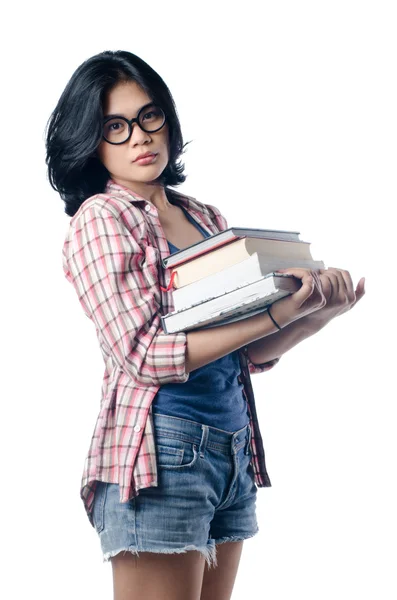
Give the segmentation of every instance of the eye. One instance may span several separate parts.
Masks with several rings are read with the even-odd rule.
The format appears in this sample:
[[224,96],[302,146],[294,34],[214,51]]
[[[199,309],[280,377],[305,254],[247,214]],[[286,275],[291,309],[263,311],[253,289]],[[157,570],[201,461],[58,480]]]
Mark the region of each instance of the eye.
[[154,114],[155,116],[155,112],[154,111],[150,111],[146,113],[145,112],[143,119],[146,120],[150,120],[150,119]]
[[161,118],[162,117],[162,113],[160,109],[154,106],[151,107],[145,112],[142,118],[142,120],[149,121],[153,121]]
[[124,133],[127,129],[127,124],[122,120],[117,118],[113,118],[104,124],[103,132],[106,139],[107,138],[111,137],[112,139],[119,135]]

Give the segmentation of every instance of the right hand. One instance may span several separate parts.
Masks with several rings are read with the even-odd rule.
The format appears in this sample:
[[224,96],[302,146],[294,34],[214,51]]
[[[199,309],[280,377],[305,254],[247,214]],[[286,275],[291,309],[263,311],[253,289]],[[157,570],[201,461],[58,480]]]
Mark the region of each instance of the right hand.
[[277,323],[282,328],[296,320],[322,308],[326,305],[326,298],[323,292],[321,281],[318,273],[313,270],[302,268],[289,268],[280,270],[280,272],[292,275],[301,280],[302,285],[299,290],[292,294],[275,302],[271,306],[271,313]]

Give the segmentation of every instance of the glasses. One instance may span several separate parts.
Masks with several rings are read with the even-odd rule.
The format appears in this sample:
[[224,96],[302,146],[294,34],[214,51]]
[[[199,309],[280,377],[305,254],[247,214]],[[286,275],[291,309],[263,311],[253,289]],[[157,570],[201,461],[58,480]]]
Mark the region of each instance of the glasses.
[[121,144],[129,140],[132,134],[132,124],[136,121],[142,130],[148,133],[153,133],[158,131],[164,126],[166,119],[164,111],[157,105],[150,103],[141,108],[136,118],[129,120],[122,116],[110,117],[104,120],[103,129],[103,139],[111,144]]

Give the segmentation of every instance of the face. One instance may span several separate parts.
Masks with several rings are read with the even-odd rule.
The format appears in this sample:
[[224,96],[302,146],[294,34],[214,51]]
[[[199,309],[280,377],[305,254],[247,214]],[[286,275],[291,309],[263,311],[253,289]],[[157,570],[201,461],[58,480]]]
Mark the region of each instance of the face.
[[[132,124],[132,134],[129,140],[119,145],[110,144],[103,139],[98,149],[99,158],[109,172],[112,179],[116,182],[143,194],[146,186],[159,177],[167,165],[169,160],[168,127],[167,122],[160,130],[154,133],[145,133],[136,122]],[[121,82],[109,91],[103,107],[104,119],[109,115],[116,115],[131,119],[137,117],[139,110],[145,105],[153,101],[135,82]],[[153,161],[147,165],[135,161],[138,156],[148,152],[152,152],[157,154]]]

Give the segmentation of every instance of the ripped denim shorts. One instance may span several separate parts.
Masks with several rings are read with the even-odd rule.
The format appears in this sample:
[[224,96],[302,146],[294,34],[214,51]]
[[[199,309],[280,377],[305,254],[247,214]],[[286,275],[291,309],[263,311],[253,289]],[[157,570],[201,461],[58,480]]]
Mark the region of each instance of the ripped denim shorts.
[[256,516],[256,504],[257,488],[251,463],[251,429],[249,425],[235,432],[230,432],[185,419],[153,413],[158,472],[158,487],[141,488],[137,497],[120,504],[118,484],[97,481],[93,510],[94,528],[99,535],[104,562],[120,552],[130,552],[139,556],[139,552],[176,553],[197,550],[204,556],[207,564],[216,566],[216,544],[250,538],[259,531]]

